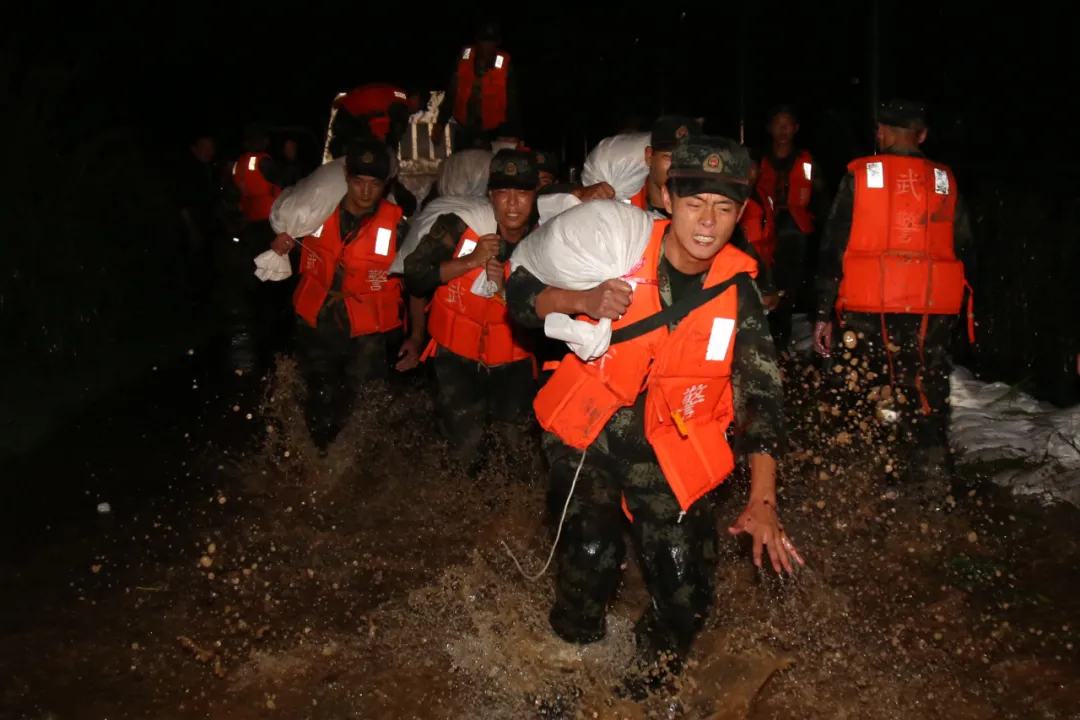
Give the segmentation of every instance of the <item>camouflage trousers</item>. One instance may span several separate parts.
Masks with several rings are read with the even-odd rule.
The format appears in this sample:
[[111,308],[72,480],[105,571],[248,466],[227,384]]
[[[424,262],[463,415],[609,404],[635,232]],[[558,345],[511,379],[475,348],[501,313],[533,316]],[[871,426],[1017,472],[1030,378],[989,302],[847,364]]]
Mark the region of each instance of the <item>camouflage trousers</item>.
[[[569,642],[584,643],[597,641],[605,635],[605,611],[619,583],[625,551],[623,532],[629,528],[643,571],[645,582],[653,602],[636,627],[638,654],[647,659],[662,651],[685,655],[704,622],[713,594],[717,569],[717,538],[713,512],[708,497],[696,502],[684,516],[644,436],[641,418],[632,408],[618,411],[582,458],[582,452],[564,445],[556,436],[545,432],[541,445],[550,466],[549,512],[557,523],[580,462],[580,472],[567,512],[559,545],[555,604],[548,617],[554,632]],[[634,521],[629,526],[620,504],[623,496]]]
[[317,326],[313,327],[298,317],[296,323],[296,359],[307,388],[304,409],[306,423],[316,445],[323,448],[335,439],[352,410],[360,385],[366,381],[387,378],[392,370],[391,365],[402,343],[404,335],[401,328],[382,333],[353,337],[325,306],[317,318]]
[[[834,327],[834,343],[831,367],[827,367],[826,382],[838,399],[841,411],[840,422],[848,432],[854,427],[856,435],[871,436],[882,446],[895,446],[891,456],[900,474],[911,476],[951,469],[947,435],[950,413],[949,399],[951,366],[948,350],[952,329],[956,322],[954,316],[930,316],[920,350],[921,315],[891,314],[882,315],[867,313],[844,313],[844,327]],[[855,334],[855,347],[846,348],[842,338],[849,331]],[[930,413],[923,412],[922,396],[926,399]],[[886,346],[883,327],[891,352]]]
[[431,359],[437,383],[436,402],[437,424],[442,435],[448,441],[453,460],[467,466],[477,461],[480,456],[487,429],[491,427],[509,442],[517,442],[524,436],[526,424],[531,418],[531,404],[536,392],[533,361],[527,360],[495,366],[486,366],[456,354],[441,346]]

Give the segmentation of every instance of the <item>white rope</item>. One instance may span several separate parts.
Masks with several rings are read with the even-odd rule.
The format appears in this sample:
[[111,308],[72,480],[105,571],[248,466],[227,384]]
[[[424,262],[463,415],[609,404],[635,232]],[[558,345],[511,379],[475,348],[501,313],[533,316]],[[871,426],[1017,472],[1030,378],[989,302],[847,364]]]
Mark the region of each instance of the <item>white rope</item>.
[[584,449],[567,496],[559,523],[556,537],[543,568],[536,575],[529,575],[523,568],[505,541],[501,541],[504,547],[512,560],[523,577],[530,581],[535,581],[542,577],[548,568],[552,560],[561,535],[561,533],[570,502],[574,492],[585,458],[585,451]]

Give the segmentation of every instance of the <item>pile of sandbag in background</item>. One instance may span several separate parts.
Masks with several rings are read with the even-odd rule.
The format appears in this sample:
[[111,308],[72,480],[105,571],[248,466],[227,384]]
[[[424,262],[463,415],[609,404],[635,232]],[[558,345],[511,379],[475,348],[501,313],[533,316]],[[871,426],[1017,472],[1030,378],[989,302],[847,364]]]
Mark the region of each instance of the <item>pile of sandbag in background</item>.
[[[523,266],[546,285],[568,290],[582,291],[591,289],[610,279],[623,278],[633,286],[633,278],[627,277],[639,267],[652,233],[653,220],[645,211],[617,201],[597,200],[573,207],[551,219],[523,240],[511,259],[511,271]],[[605,353],[610,343],[612,329],[610,320],[602,320],[596,324],[574,319],[564,314],[552,313],[545,320],[545,334],[551,338],[564,341],[578,357],[586,361],[599,357]]]

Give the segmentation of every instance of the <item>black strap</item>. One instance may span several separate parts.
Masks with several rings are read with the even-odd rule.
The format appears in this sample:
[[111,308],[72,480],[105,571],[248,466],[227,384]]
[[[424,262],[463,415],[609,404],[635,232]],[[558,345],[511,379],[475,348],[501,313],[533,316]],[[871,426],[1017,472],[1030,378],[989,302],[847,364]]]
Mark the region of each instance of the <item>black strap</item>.
[[631,340],[663,327],[679,322],[693,311],[720,295],[735,284],[740,276],[749,275],[745,272],[740,272],[723,282],[707,288],[702,287],[696,292],[686,295],[677,302],[662,310],[626,326],[613,331],[610,342],[610,346]]

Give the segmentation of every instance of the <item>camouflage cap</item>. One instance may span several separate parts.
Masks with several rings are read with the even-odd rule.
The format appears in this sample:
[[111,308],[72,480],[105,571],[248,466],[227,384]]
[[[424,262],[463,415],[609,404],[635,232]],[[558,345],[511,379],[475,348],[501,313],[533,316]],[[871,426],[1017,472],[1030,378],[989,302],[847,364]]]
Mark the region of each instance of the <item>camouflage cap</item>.
[[678,115],[667,115],[660,117],[654,122],[651,133],[650,145],[654,151],[665,152],[672,152],[680,140],[688,135],[699,131],[696,121],[689,117]]
[[538,169],[538,172],[547,172],[553,175],[558,175],[558,157],[553,153],[538,150],[534,152]]
[[539,184],[539,167],[534,152],[511,149],[498,150],[491,160],[488,184],[488,190],[514,189],[529,190],[536,190]]
[[751,162],[748,151],[736,141],[723,137],[694,134],[688,136],[675,147],[668,173],[670,190],[676,195],[683,196],[710,193],[723,195],[741,203],[749,197]]
[[912,130],[921,130],[926,128],[926,108],[921,102],[894,98],[881,104],[878,114],[878,121],[885,125]]
[[346,169],[349,176],[365,176],[372,177],[385,182],[391,173],[390,149],[382,142],[371,139],[358,139],[350,143],[346,151]]

